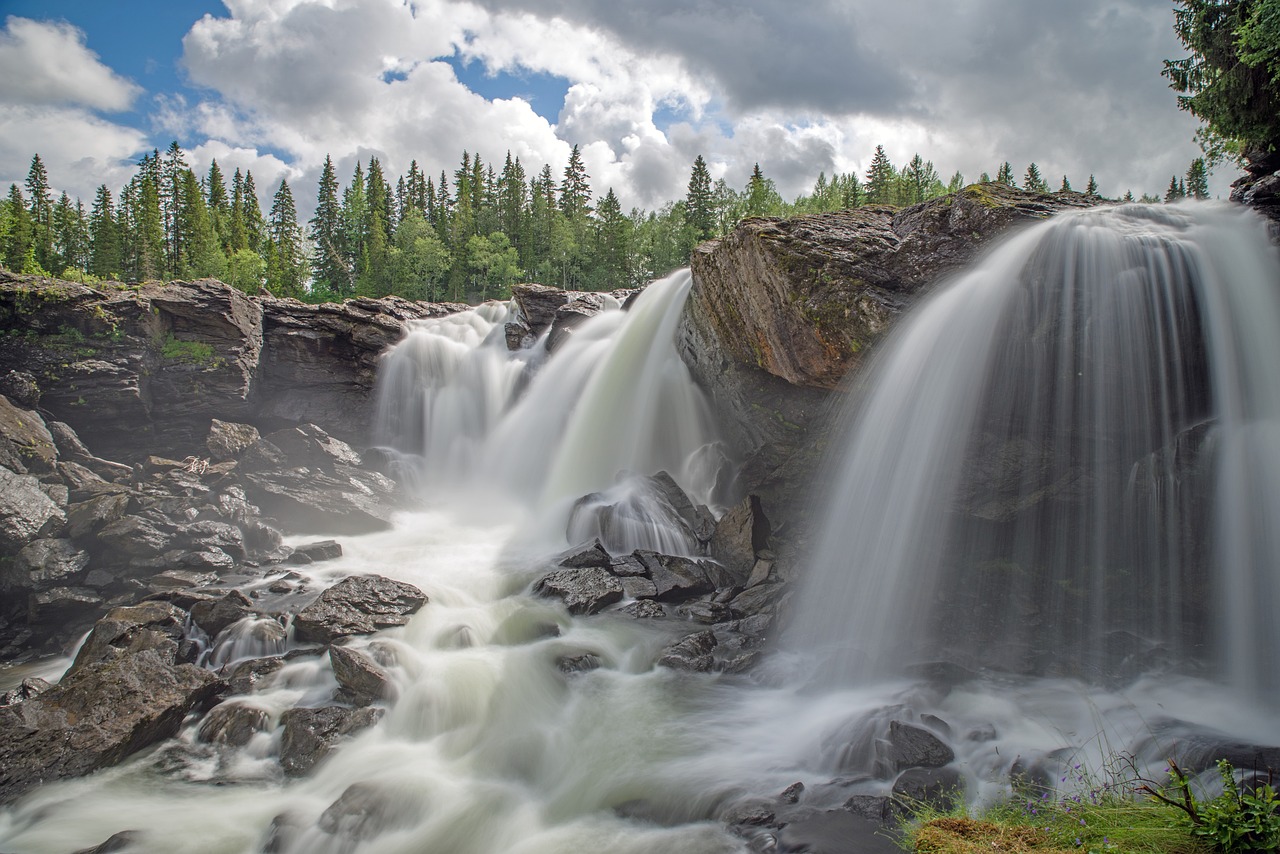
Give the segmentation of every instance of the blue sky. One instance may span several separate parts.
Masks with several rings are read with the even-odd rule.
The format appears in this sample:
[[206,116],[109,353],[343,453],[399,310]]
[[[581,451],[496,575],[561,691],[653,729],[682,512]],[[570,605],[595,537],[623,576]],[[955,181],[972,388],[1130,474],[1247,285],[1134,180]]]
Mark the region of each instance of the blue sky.
[[[415,159],[426,172],[453,171],[464,148],[499,164],[509,150],[533,173],[548,164],[558,177],[573,145],[580,145],[597,193],[613,186],[625,204],[652,209],[683,194],[692,160],[701,153],[716,177],[741,187],[756,161],[788,197],[808,190],[819,172],[864,171],[877,144],[899,165],[919,151],[945,178],[958,170],[971,180],[1009,159],[1019,176],[1032,160],[1055,183],[1063,173],[1081,187],[1093,173],[1106,194],[1159,192],[1196,157],[1194,119],[1180,112],[1160,73],[1162,59],[1179,54],[1168,0],[967,0],[905,0],[896,4],[841,0],[780,4],[772,0],[466,0],[270,0],[98,2],[87,0],[0,0],[0,137],[0,181],[22,183],[33,153],[45,160],[53,185],[88,200],[100,182],[118,190],[142,153],[177,140],[198,172],[216,158],[225,171],[250,168],[264,197],[287,177],[305,214],[325,155],[332,156],[345,180],[356,163],[377,155],[391,174],[402,174]],[[1225,172],[1212,182],[1220,194],[1233,176]]]

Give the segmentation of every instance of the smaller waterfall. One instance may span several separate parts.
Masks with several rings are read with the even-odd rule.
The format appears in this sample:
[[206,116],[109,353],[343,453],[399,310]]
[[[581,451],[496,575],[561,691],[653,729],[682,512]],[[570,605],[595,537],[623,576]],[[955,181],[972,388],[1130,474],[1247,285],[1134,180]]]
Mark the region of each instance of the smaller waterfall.
[[[726,499],[729,463],[715,430],[707,403],[676,351],[673,337],[692,281],[687,269],[650,285],[626,313],[612,300],[602,313],[583,322],[549,355],[540,342],[527,350],[508,351],[503,326],[511,310],[497,303],[420,324],[385,357],[378,388],[378,435],[383,443],[398,452],[419,493],[430,501],[471,502],[479,515],[492,515],[496,502],[521,507],[536,517],[534,529],[558,531],[562,542],[576,501],[588,495],[600,496],[629,512],[648,513],[632,473],[647,476],[666,471],[693,502],[717,508]],[[655,517],[634,527],[611,547],[690,552],[694,543],[664,522],[660,506]]]
[[1280,268],[1259,219],[1238,209],[1204,204],[1183,206],[1128,206],[1059,216],[1006,242],[981,264],[924,303],[894,333],[862,388],[835,447],[820,539],[792,643],[824,650],[824,678],[851,681],[901,672],[907,664],[941,660],[1030,674],[1106,679],[1187,661],[1207,664],[1242,688],[1280,688],[1267,652],[1280,642],[1277,625],[1280,498]]

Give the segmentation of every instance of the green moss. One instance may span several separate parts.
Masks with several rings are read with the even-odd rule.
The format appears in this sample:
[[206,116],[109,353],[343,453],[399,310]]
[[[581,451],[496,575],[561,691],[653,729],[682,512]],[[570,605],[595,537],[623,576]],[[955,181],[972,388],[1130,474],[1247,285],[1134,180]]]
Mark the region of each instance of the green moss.
[[201,366],[211,366],[214,361],[214,350],[211,345],[201,342],[180,340],[169,334],[165,339],[161,347],[160,354],[166,360]]

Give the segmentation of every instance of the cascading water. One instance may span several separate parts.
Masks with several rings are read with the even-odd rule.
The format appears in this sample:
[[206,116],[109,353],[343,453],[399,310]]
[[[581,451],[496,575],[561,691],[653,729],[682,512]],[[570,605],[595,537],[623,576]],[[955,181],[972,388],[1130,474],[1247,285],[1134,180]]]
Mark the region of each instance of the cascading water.
[[903,672],[903,666],[944,660],[967,667],[1098,680],[1162,664],[1200,661],[1240,687],[1280,688],[1270,653],[1280,640],[1280,578],[1275,561],[1280,549],[1280,310],[1280,271],[1260,221],[1238,208],[1124,206],[1061,216],[1013,238],[973,270],[935,295],[896,330],[863,385],[836,452],[822,533],[791,644],[820,652],[822,678],[848,682]]
[[[994,612],[1019,647],[1032,648],[1023,617],[1070,649],[1057,673],[1083,669],[1096,653],[1088,630],[1053,624],[1051,607],[1197,656],[1191,637],[1207,622],[1190,607],[1208,554],[1223,554],[1238,578],[1214,580],[1214,589],[1240,590],[1220,607],[1247,617],[1220,651],[1256,672],[1259,656],[1237,648],[1255,636],[1274,648],[1260,615],[1275,607],[1261,564],[1280,551],[1257,523],[1275,518],[1275,398],[1263,395],[1275,358],[1276,294],[1246,284],[1278,281],[1254,221],[1224,211],[1156,209],[1092,213],[1045,227],[1087,231],[1100,243],[1157,247],[1157,258],[1123,267],[1124,299],[1090,292],[1077,277],[1051,297],[1047,255],[1086,261],[1096,255],[1030,231],[990,258],[981,274],[940,292],[890,343],[860,407],[845,469],[847,497],[832,500],[830,537],[822,577],[792,623],[791,644],[748,676],[685,673],[655,664],[667,643],[701,627],[679,617],[637,621],[617,611],[580,619],[526,591],[565,543],[594,530],[659,543],[677,526],[654,472],[664,468],[695,503],[717,503],[725,467],[704,409],[669,340],[689,283],[687,272],[652,286],[630,312],[608,311],[578,327],[550,357],[539,347],[510,354],[501,333],[508,309],[496,304],[422,325],[382,363],[380,441],[393,449],[422,501],[387,532],[344,539],[341,559],[292,569],[314,591],[352,573],[379,573],[419,586],[430,602],[406,625],[349,642],[383,667],[393,688],[379,724],[350,737],[302,779],[283,776],[281,716],[291,708],[332,705],[338,685],[323,649],[301,649],[274,620],[251,619],[224,629],[206,654],[227,661],[288,649],[279,670],[256,691],[224,701],[264,727],[241,748],[209,741],[190,723],[179,737],[114,769],[42,787],[0,812],[0,849],[18,854],[66,854],[133,830],[125,854],[390,854],[741,853],[793,849],[827,826],[817,850],[865,853],[893,848],[868,827],[828,822],[851,796],[886,796],[897,772],[882,753],[892,723],[947,722],[958,781],[974,800],[1004,798],[1015,764],[1052,773],[1068,761],[1099,769],[1112,748],[1155,762],[1178,734],[1222,732],[1243,743],[1278,744],[1275,715],[1210,682],[1175,673],[1110,688],[1067,677],[990,676],[955,684],[901,675],[899,664],[941,657],[932,628],[945,625],[964,662],[1022,668],[1040,652],[1003,658],[963,634],[973,627],[943,608],[977,578],[996,577],[1006,598]],[[1145,583],[1103,576],[1101,592],[1031,576],[1124,561],[1141,568],[1159,603],[1133,602],[1133,623],[1106,607],[1096,616],[1073,602]],[[1178,322],[1108,335],[1090,305],[1099,301]],[[1137,299],[1168,270],[1196,268],[1201,284],[1169,284],[1162,303]],[[800,679],[815,657],[852,639],[878,667],[843,649],[821,668],[838,679]],[[791,824],[781,833],[754,825],[726,830],[726,815],[758,816],[760,804]],[[1141,382],[1090,367],[1110,359],[1144,365]],[[999,371],[983,385],[974,375],[991,363],[1028,365],[1032,380]],[[245,586],[250,601],[270,602],[279,574]],[[1146,570],[1162,558],[1175,565],[1179,590]],[[1093,506],[1060,530],[1056,507]],[[807,787],[794,807],[776,797],[799,780]],[[1049,318],[1069,319],[1080,336],[1051,332]],[[1137,401],[1159,400],[1159,417],[1137,415]],[[1085,476],[1120,466],[1104,488]],[[587,657],[600,666],[581,672],[561,665]],[[1234,482],[1236,498],[1201,505]],[[1139,330],[1166,343],[1150,356]],[[1030,597],[1044,587],[1060,598],[1036,605]],[[1133,523],[1132,542],[1112,529]],[[1086,521],[1114,522],[1092,535]],[[1053,562],[1059,545],[1075,557]],[[1124,402],[1118,425],[1106,416]]]

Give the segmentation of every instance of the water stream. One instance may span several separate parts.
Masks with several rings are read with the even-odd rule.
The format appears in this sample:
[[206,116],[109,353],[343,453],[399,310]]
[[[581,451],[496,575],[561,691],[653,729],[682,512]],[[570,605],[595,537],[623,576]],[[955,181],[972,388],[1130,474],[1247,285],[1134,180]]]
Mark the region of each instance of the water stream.
[[[690,284],[687,271],[651,286],[628,313],[615,307],[581,325],[549,358],[540,346],[509,354],[501,330],[509,308],[496,304],[420,325],[384,361],[378,439],[392,448],[418,499],[387,533],[343,538],[344,557],[305,569],[314,589],[352,573],[374,572],[418,585],[431,600],[409,624],[353,643],[385,663],[398,694],[379,724],[354,736],[307,777],[287,780],[279,769],[280,715],[290,707],[330,703],[336,683],[324,656],[293,659],[265,691],[228,700],[261,708],[273,725],[240,750],[201,744],[194,722],[170,743],[92,777],[44,786],[0,814],[0,851],[59,854],[93,846],[122,830],[138,831],[127,852],[555,854],[585,852],[708,854],[785,849],[766,828],[734,834],[721,820],[728,809],[805,783],[801,807],[817,815],[856,794],[885,795],[894,781],[879,762],[888,721],[943,721],[970,799],[1002,798],[1013,764],[1100,769],[1117,750],[1155,762],[1184,734],[1214,732],[1253,744],[1280,743],[1274,714],[1248,697],[1275,665],[1248,646],[1258,636],[1274,651],[1274,556],[1277,483],[1276,341],[1254,340],[1280,328],[1275,262],[1253,219],[1209,208],[1130,209],[1077,216],[1017,236],[966,278],[938,292],[891,340],[862,388],[845,438],[814,581],[783,646],[749,675],[692,674],[655,666],[661,647],[689,629],[679,621],[637,621],[613,612],[580,619],[526,591],[565,545],[579,496],[626,509],[625,543],[690,547],[648,502],[643,476],[665,469],[695,501],[719,510],[730,495],[728,468],[705,402],[675,352],[671,337]],[[1174,561],[1180,585],[1195,580],[1204,562],[1182,532],[1189,519],[1225,566],[1214,585],[1232,591],[1207,618],[1185,617],[1186,591],[1143,570],[1119,589],[1089,581],[1063,600],[1071,626],[1056,626],[1013,578],[1044,562],[1043,572]],[[1025,647],[1009,656],[944,606],[952,568],[974,565],[1018,591],[1000,628]],[[219,661],[279,651],[278,633],[253,621],[234,626],[207,653]],[[1124,625],[1149,653],[1123,679],[1093,639]],[[968,680],[916,677],[907,665],[943,661],[970,670]],[[1124,464],[1122,483],[1089,492],[1080,469]],[[1035,513],[1046,480],[1072,509],[1059,533],[1054,513]],[[1119,246],[1125,265],[1074,245],[1058,228]],[[1079,304],[1099,302],[1137,315],[1114,331]],[[1054,316],[1084,323],[1084,335],[1045,334],[1044,303]],[[975,442],[1009,470],[981,471],[983,490],[973,487]],[[1127,288],[1124,300],[1087,291],[1085,280],[1104,274]],[[1067,419],[1074,437],[1066,458],[1035,443],[1052,439]],[[1048,255],[1088,269],[1088,275],[1042,273]],[[566,674],[560,660],[589,653],[599,668]],[[1055,658],[1023,636],[1047,631],[1064,654]],[[1164,271],[1177,266],[1212,272],[1197,286]],[[955,532],[950,525],[960,505],[985,523]],[[1029,366],[984,382],[977,377],[992,363]],[[1107,597],[1140,593],[1123,620]],[[1011,521],[1029,509],[1042,545]],[[1230,352],[1183,359],[1212,339]],[[1157,260],[1132,261],[1137,246],[1157,248]],[[987,508],[974,494],[984,490],[1005,504]],[[1207,651],[1178,627],[1213,639]],[[1035,470],[1035,483],[1008,473]],[[1164,415],[1140,414],[1151,400]]]

